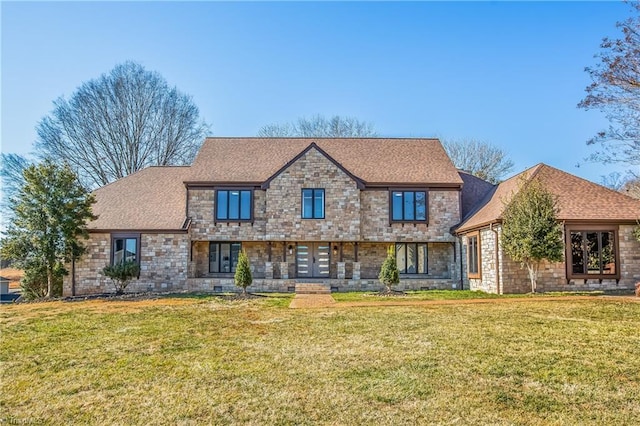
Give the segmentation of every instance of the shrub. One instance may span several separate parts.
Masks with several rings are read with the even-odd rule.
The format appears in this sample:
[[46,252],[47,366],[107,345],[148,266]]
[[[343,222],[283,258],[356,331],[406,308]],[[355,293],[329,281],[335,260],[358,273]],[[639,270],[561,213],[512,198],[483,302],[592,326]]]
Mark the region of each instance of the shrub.
[[236,271],[234,277],[236,286],[243,288],[243,295],[246,295],[246,289],[252,282],[252,276],[249,263],[248,258],[245,252],[241,251],[239,254],[238,263],[236,267]]
[[386,258],[382,265],[381,270],[378,277],[381,283],[385,284],[385,293],[391,293],[391,287],[399,283],[399,272],[397,266],[395,252],[394,247],[390,247]]
[[140,269],[138,264],[133,261],[126,261],[111,265],[107,265],[102,271],[105,276],[109,277],[113,281],[116,288],[116,294],[122,294],[131,280],[139,274]]

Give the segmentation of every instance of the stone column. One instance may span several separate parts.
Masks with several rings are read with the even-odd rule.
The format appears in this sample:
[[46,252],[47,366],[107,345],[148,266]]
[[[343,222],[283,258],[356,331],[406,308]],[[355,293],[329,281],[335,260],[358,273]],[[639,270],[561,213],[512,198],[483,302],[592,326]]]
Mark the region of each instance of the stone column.
[[281,279],[289,279],[288,262],[280,262],[280,271]]
[[360,262],[353,262],[353,270],[352,279],[355,280],[359,280],[361,279],[360,268]]
[[267,261],[269,262],[265,262],[265,278],[268,279],[273,279],[273,262]]
[[339,279],[344,280],[346,276],[346,266],[345,262],[337,262],[337,279]]

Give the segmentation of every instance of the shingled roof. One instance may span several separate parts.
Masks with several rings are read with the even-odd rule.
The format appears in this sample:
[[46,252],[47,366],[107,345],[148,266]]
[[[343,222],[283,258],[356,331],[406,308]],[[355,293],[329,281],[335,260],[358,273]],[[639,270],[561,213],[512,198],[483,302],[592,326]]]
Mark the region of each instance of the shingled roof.
[[183,182],[190,168],[177,166],[173,167],[149,167],[98,189],[94,193],[97,201],[93,206],[93,212],[99,218],[89,224],[89,230],[133,230],[137,231],[148,230],[181,230],[185,221],[186,191]]
[[505,203],[519,190],[522,181],[536,180],[557,197],[558,219],[562,221],[603,221],[625,223],[634,223],[640,216],[640,201],[615,191],[544,164],[539,164],[495,186],[494,190],[489,192],[485,198],[471,214],[456,229],[456,233],[462,233],[501,221]]
[[189,184],[208,183],[263,183],[275,174],[291,160],[313,144],[367,186],[391,184],[427,184],[437,186],[461,186],[462,181],[438,139],[330,138],[207,138],[196,158],[186,179]]

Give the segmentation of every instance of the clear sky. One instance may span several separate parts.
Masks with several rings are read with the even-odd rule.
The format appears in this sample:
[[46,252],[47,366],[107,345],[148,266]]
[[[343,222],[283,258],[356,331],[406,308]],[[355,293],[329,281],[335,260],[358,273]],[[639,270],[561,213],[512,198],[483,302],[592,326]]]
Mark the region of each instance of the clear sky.
[[479,138],[504,148],[516,163],[516,173],[541,161],[594,181],[614,170],[610,165],[586,164],[581,160],[593,151],[584,142],[607,123],[601,113],[576,109],[590,80],[583,67],[595,64],[602,36],[617,36],[616,22],[630,15],[629,6],[618,2],[259,2],[226,3],[218,2],[1,2],[1,152],[29,153],[36,137],[35,126],[52,108],[52,102],[59,96],[69,97],[81,83],[97,77],[125,60],[133,60],[163,75],[170,84],[191,95],[215,136],[254,136],[262,125],[318,114],[353,116],[373,123],[381,136],[402,137]]

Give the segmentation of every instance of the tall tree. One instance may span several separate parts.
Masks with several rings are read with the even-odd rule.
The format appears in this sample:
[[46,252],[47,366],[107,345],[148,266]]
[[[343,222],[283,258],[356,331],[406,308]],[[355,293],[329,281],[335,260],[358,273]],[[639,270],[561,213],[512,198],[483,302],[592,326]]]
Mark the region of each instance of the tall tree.
[[509,159],[505,151],[500,148],[485,142],[474,139],[453,140],[449,139],[444,139],[442,143],[453,163],[458,168],[464,170],[473,175],[495,184],[500,182],[506,175],[513,170],[514,165],[513,161]]
[[613,172],[608,175],[601,177],[601,184],[609,188],[640,200],[640,176],[636,176],[631,173],[623,174],[619,172]]
[[337,115],[327,118],[321,115],[316,115],[310,118],[302,117],[293,122],[276,124],[271,124],[263,126],[258,133],[258,137],[373,137],[377,136],[373,124],[359,120],[353,117],[345,117]]
[[126,62],[117,66],[108,73],[82,84],[68,100],[61,97],[54,102],[54,110],[37,125],[38,138],[36,149],[41,157],[68,163],[88,188],[101,186],[152,165],[173,165],[190,164],[208,127],[199,118],[199,111],[191,97],[170,86],[159,73],[147,70],[135,62]]
[[11,219],[13,212],[10,208],[10,204],[9,200],[16,195],[19,189],[24,183],[24,179],[23,172],[31,163],[28,159],[17,154],[5,153],[0,154],[0,176],[2,192],[2,200],[0,203],[0,207],[3,211],[2,220],[3,223]]
[[[601,51],[594,56],[600,61],[596,66],[584,68],[593,82],[586,88],[587,96],[578,104],[578,108],[600,110],[610,122],[609,127],[597,133],[594,137],[587,141],[587,145],[599,145],[600,149],[587,159],[604,163],[618,163],[633,167],[640,166],[640,3],[631,2],[633,16],[626,20],[616,24],[622,32],[622,37],[617,39],[604,38],[601,44]],[[640,170],[636,169],[632,171],[637,175]]]
[[38,268],[45,271],[47,280],[47,298],[53,295],[53,284],[56,278],[64,272],[64,264],[79,257],[84,250],[80,238],[88,237],[86,227],[88,221],[94,219],[91,209],[94,198],[79,182],[76,174],[66,165],[59,165],[52,161],[46,160],[40,164],[27,167],[24,171],[24,183],[15,196],[11,200],[11,206],[16,213],[9,226],[6,237],[2,240],[0,249],[3,256],[14,260],[19,268],[25,269],[25,274],[37,273]]
[[536,180],[521,183],[521,188],[510,200],[506,205],[503,213],[502,232],[501,238],[504,252],[515,261],[523,264],[528,269],[532,292],[536,292],[538,273],[540,265],[543,261],[557,262],[563,259],[563,252],[562,229],[556,218],[557,210],[555,197]]

